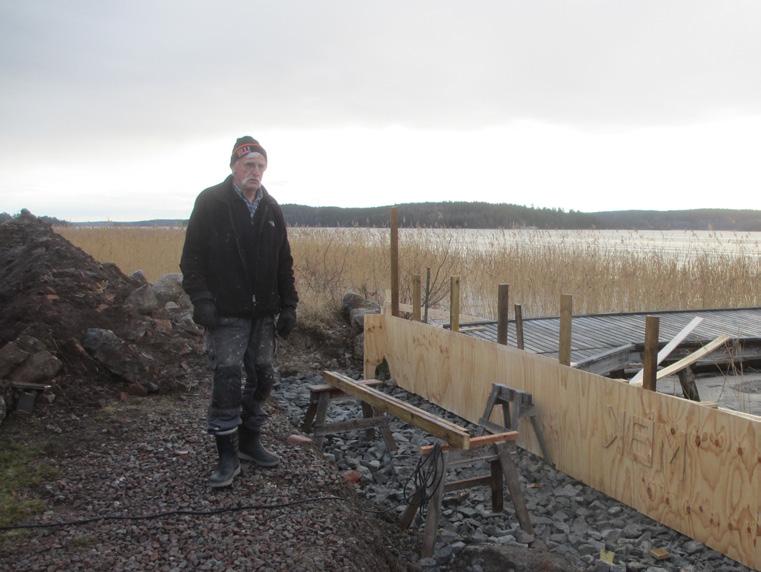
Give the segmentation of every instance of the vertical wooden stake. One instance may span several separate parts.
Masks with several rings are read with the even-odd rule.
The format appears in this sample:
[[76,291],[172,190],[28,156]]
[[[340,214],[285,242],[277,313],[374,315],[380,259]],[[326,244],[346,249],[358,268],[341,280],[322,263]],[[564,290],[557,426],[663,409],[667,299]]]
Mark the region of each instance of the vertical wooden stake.
[[391,311],[393,316],[399,317],[399,277],[398,224],[398,210],[394,206],[391,210],[390,246],[391,278]]
[[498,289],[498,324],[497,343],[504,345],[508,345],[508,334],[509,284],[499,284]]
[[421,276],[416,274],[413,278],[412,310],[412,319],[415,321],[421,321]]
[[559,362],[564,365],[570,365],[571,357],[571,345],[572,299],[572,295],[561,295],[560,310],[560,329],[559,352]]
[[428,324],[428,314],[430,294],[430,287],[431,271],[430,267],[427,267],[426,270],[425,298],[424,303],[424,312],[423,321]]
[[514,307],[515,320],[516,336],[516,344],[517,348],[523,350],[524,348],[524,332],[523,328],[522,307],[520,304],[515,304]]
[[460,300],[460,281],[459,276],[452,276],[450,279],[450,326],[451,330],[456,332],[459,331]]
[[643,388],[652,391],[656,391],[657,360],[659,333],[659,318],[656,316],[647,316],[645,328],[645,341],[643,357]]

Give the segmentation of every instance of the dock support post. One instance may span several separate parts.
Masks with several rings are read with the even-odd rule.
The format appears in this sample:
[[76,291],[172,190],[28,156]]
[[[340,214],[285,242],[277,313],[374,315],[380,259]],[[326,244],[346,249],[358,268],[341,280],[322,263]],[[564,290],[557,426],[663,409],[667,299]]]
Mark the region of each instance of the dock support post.
[[460,280],[459,276],[452,276],[450,279],[450,325],[451,331],[459,332],[460,301]]
[[424,303],[424,309],[423,322],[428,323],[428,314],[430,294],[430,289],[431,271],[430,267],[427,267],[426,270],[425,296]]
[[523,350],[524,348],[524,331],[523,327],[522,306],[519,304],[515,304],[514,307],[515,320],[516,336],[516,344],[517,348]]
[[390,231],[390,251],[391,273],[391,312],[393,316],[398,317],[399,315],[399,272],[398,229],[398,209],[394,206],[391,210]]
[[657,371],[658,360],[657,360],[659,333],[659,318],[656,316],[646,316],[644,353],[643,358],[643,388],[652,391],[656,391]]
[[498,325],[497,344],[508,345],[508,334],[509,284],[498,284]]
[[418,275],[413,276],[412,301],[412,319],[415,321],[421,321],[421,277],[422,276]]
[[559,363],[566,365],[570,365],[571,357],[571,332],[572,310],[572,295],[562,294],[560,304],[560,329],[559,352]]

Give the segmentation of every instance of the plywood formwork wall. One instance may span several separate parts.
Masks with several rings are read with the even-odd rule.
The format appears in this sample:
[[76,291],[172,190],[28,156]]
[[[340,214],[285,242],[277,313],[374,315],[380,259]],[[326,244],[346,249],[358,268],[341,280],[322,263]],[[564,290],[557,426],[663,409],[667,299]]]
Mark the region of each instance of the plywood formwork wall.
[[[373,378],[376,366],[386,359],[395,383],[476,424],[482,414],[492,383],[497,382],[533,393],[552,460],[561,471],[629,505],[652,518],[757,569],[761,569],[761,419],[710,408],[687,400],[650,391],[559,364],[551,359],[435,327],[390,316],[365,316],[365,376]],[[529,424],[521,425],[521,445],[539,455],[539,449]]]

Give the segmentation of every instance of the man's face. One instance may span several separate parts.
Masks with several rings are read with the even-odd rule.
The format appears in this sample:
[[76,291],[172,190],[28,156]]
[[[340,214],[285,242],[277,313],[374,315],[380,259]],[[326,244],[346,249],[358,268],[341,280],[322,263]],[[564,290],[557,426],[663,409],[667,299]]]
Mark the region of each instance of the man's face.
[[267,165],[266,157],[258,153],[252,153],[238,160],[233,164],[232,169],[233,181],[238,188],[245,193],[248,192],[256,192],[261,185],[263,175]]

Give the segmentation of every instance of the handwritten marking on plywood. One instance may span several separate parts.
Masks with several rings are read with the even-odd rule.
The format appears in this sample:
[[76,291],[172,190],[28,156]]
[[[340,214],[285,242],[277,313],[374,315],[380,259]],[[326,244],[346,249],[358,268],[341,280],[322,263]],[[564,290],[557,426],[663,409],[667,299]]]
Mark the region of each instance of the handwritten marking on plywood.
[[[478,422],[493,383],[501,383],[532,393],[552,458],[559,469],[654,518],[750,566],[761,568],[761,541],[759,523],[761,508],[761,420],[707,407],[675,397],[651,392],[559,364],[554,360],[423,324],[380,316],[384,324],[366,336],[366,346],[375,352],[370,361],[388,360],[392,375],[399,386],[424,396],[468,420]],[[541,454],[530,427],[522,424],[519,444],[535,453]],[[377,343],[367,337],[383,336]]]

